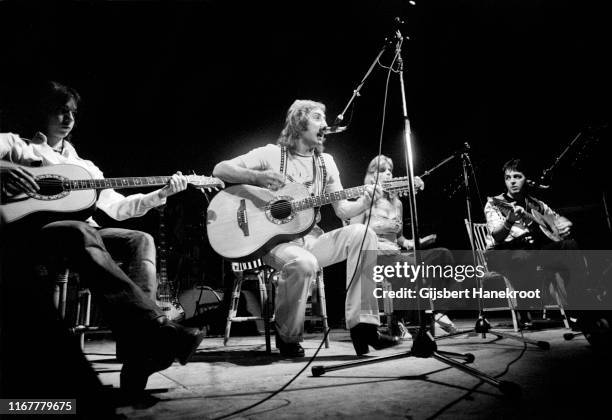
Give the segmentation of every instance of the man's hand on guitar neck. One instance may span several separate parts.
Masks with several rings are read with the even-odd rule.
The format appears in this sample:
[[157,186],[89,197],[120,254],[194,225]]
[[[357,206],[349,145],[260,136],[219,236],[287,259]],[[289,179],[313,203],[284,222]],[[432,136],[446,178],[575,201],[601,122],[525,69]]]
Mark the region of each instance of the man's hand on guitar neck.
[[0,161],[0,178],[3,190],[10,195],[15,195],[21,193],[36,193],[40,188],[33,176],[28,170],[23,167],[7,161]]
[[163,187],[163,188],[159,190],[158,194],[160,198],[166,198],[177,193],[182,191],[186,189],[188,184],[187,178],[178,170],[171,178],[167,185]]

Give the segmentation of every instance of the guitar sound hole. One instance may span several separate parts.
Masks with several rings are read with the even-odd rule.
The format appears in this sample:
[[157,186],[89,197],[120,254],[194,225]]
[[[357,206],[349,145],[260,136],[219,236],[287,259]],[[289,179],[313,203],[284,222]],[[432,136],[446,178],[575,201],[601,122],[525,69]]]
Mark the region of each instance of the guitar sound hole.
[[285,219],[291,215],[291,205],[289,201],[285,200],[279,200],[271,205],[270,210],[271,215],[276,219]]
[[60,194],[64,191],[62,185],[62,181],[58,179],[52,178],[37,178],[36,181],[41,189],[37,193],[43,196],[51,196]]

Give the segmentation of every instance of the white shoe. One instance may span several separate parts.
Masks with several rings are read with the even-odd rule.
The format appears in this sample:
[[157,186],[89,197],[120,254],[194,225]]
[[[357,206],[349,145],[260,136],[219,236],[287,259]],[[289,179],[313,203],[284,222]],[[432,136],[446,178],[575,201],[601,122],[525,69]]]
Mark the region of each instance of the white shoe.
[[399,338],[403,341],[407,341],[412,340],[412,336],[409,330],[408,329],[402,322],[398,321]]
[[[436,330],[439,328],[446,333],[453,334],[457,332],[458,330],[455,325],[450,319],[447,315],[439,313],[435,315],[435,322]],[[438,330],[435,334],[438,335]]]

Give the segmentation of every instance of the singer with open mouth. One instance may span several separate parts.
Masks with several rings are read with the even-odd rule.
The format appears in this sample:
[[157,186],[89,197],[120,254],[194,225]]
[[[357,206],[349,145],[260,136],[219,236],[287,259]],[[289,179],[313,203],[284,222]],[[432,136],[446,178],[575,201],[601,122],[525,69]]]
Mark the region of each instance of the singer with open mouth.
[[[304,236],[276,245],[263,256],[263,261],[279,271],[275,308],[275,320],[277,332],[277,346],[283,356],[290,357],[304,357],[304,350],[300,344],[302,340],[307,294],[319,268],[331,265],[344,260],[347,262],[345,317],[357,355],[366,354],[371,346],[378,349],[399,343],[399,339],[380,334],[377,328],[379,324],[378,303],[372,292],[376,286],[371,274],[376,261],[376,252],[361,252],[362,241],[364,251],[375,251],[377,247],[377,238],[374,232],[359,224],[348,226],[325,233],[316,223]],[[284,127],[276,143],[257,148],[243,155],[218,163],[212,173],[227,182],[249,184],[280,191],[292,182],[302,184],[315,196],[326,193],[338,193],[343,190],[338,169],[332,155],[323,152],[325,135],[343,130],[327,126],[324,104],[310,100],[295,100],[288,110]],[[363,190],[363,194],[355,201],[341,199],[332,203],[336,216],[345,220],[362,213],[369,208],[372,200],[380,197],[382,192],[380,186],[368,185]]]

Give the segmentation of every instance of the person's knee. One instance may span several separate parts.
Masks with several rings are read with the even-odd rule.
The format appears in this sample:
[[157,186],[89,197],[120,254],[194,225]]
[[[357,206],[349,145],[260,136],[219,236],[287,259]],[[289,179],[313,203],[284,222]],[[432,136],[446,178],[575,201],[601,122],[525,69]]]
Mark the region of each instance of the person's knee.
[[441,263],[445,265],[453,265],[454,263],[454,257],[452,253],[449,249],[440,247],[441,248],[435,248],[438,253],[439,257],[438,258]]
[[375,232],[369,228],[368,228],[363,224],[354,224],[346,227],[349,233],[351,243],[357,243],[359,246],[364,238],[366,242],[370,241],[376,244],[377,240],[377,237]]
[[82,244],[86,242],[86,238],[93,238],[98,236],[96,230],[85,222],[77,221],[58,221],[46,225],[40,230],[42,242],[48,246],[51,243],[56,242],[60,242],[62,246],[68,246],[72,244]]
[[153,236],[148,233],[140,231],[132,231],[130,235],[130,241],[133,245],[134,249],[138,250],[138,253],[147,259],[155,259],[155,242]]
[[293,274],[298,274],[300,278],[314,277],[319,268],[318,263],[316,259],[313,255],[304,255],[290,261],[283,266],[283,271],[285,275],[289,276]]

